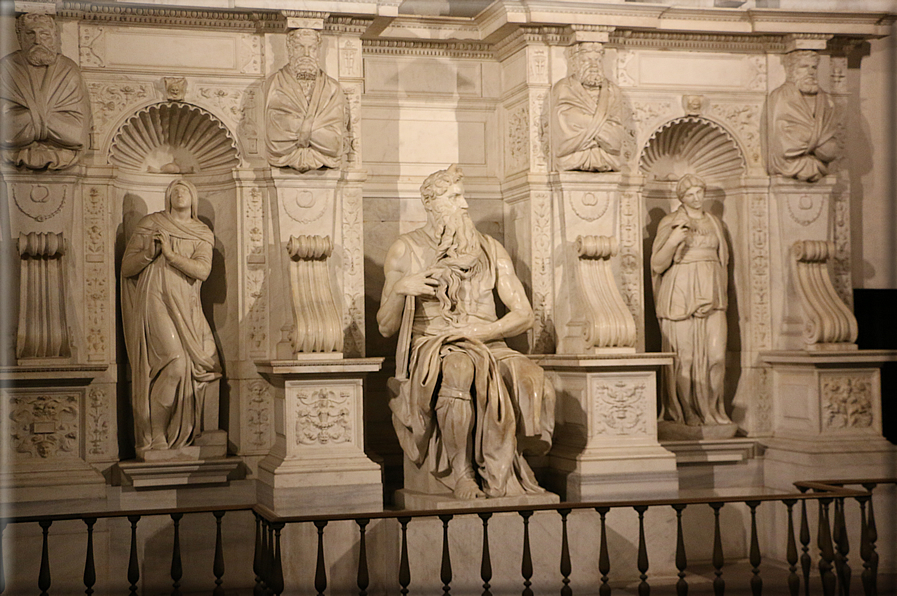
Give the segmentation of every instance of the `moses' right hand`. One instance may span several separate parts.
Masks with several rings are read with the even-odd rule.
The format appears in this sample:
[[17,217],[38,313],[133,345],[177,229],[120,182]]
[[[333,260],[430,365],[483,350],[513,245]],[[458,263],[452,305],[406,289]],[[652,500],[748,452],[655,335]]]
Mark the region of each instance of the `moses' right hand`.
[[434,267],[417,273],[407,275],[397,282],[394,288],[396,293],[409,296],[434,296],[439,282],[434,277],[437,270]]

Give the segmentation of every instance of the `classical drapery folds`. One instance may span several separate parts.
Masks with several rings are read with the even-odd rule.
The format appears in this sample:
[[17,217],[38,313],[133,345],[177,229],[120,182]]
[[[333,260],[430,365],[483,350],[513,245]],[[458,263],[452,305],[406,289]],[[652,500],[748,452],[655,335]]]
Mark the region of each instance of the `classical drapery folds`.
[[[540,367],[505,345],[503,338],[520,334],[533,324],[533,312],[507,252],[496,240],[477,231],[468,215],[460,169],[453,166],[428,176],[421,189],[428,220],[425,226],[401,236],[390,248],[385,263],[385,283],[377,318],[381,333],[387,337],[400,330],[400,344],[410,342],[410,349],[399,344],[398,359],[410,358],[406,376],[404,363],[399,361],[390,404],[394,426],[407,458],[419,467],[424,466],[460,499],[513,496],[542,492],[522,452],[546,453],[550,447],[554,421],[554,391]],[[496,291],[509,312],[500,319],[497,315],[492,291]]]
[[827,175],[830,163],[837,157],[838,145],[836,137],[837,127],[835,107],[830,95],[819,87],[817,72],[820,55],[811,50],[798,50],[785,55],[783,61],[786,72],[786,82],[770,93],[767,103],[766,119],[767,129],[767,159],[768,173],[810,182],[814,182]]
[[174,450],[191,445],[203,430],[203,423],[204,400],[211,398],[209,390],[221,375],[216,346],[200,302],[201,285],[211,272],[214,237],[212,231],[197,218],[198,195],[191,182],[176,180],[170,184],[166,193],[166,210],[148,215],[141,219],[128,242],[122,261],[122,305],[125,342],[131,367],[136,451],[139,458],[145,458],[148,451]]
[[624,133],[622,122],[622,96],[618,87],[606,78],[603,63],[604,53],[602,43],[578,43],[570,52],[570,75],[556,82],[551,90],[551,142],[556,170],[605,171],[619,171],[622,163],[621,151]]
[[43,14],[23,14],[16,19],[16,31],[21,49],[6,56],[0,62],[0,118],[3,122],[1,148],[3,161],[34,170],[61,170],[76,164],[89,143],[91,115],[87,89],[77,64],[59,52],[59,32],[53,17]]
[[268,161],[272,166],[293,169],[302,172],[323,168],[339,168],[345,151],[348,134],[348,104],[339,83],[319,68],[317,57],[320,44],[320,33],[310,29],[296,29],[287,34],[288,64],[271,76],[267,83],[266,108],[265,114],[267,135],[266,142]]

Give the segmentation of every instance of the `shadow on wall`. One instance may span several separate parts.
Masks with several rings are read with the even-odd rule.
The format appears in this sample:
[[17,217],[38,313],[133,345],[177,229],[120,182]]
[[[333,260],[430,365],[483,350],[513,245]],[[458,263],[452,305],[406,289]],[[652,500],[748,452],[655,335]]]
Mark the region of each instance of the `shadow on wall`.
[[[894,306],[897,302],[897,289],[854,289],[854,309],[859,329],[857,343],[860,349],[897,349],[897,318],[894,314]],[[891,442],[897,444],[897,402],[891,397],[897,389],[897,362],[886,362],[881,369],[882,416],[883,436]]]

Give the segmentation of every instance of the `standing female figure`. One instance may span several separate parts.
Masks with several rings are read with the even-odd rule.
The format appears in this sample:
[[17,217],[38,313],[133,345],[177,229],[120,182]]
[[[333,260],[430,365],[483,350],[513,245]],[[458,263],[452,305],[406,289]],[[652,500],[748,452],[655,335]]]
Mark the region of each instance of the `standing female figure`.
[[221,376],[217,351],[210,327],[203,314],[200,299],[201,284],[210,274],[214,241],[213,232],[197,218],[198,194],[193,184],[185,180],[175,180],[168,187],[165,197],[165,211],[149,214],[141,219],[129,241],[122,262],[122,299],[125,342],[132,372],[132,398],[137,456],[142,459],[148,450],[171,450],[191,445],[201,431],[203,406],[209,384]]
[[727,334],[726,314],[727,302],[727,274],[728,252],[721,221],[702,209],[706,186],[702,178],[689,174],[680,179],[676,190],[680,203],[679,209],[661,219],[652,249],[651,264],[656,310],[663,339],[663,350],[676,352],[675,364],[667,374],[661,419],[691,426],[702,426],[732,424],[725,411],[723,396]]

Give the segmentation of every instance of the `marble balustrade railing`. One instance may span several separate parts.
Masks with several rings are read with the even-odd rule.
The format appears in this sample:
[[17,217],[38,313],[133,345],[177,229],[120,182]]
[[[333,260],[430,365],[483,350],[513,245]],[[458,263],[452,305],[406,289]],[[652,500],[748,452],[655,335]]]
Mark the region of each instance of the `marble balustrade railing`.
[[[227,586],[227,593],[251,593],[256,596],[306,591],[309,586],[285,585],[284,578],[296,575],[288,568],[294,561],[283,554],[282,531],[290,524],[312,524],[317,538],[314,576],[307,579],[318,595],[327,594],[328,578],[324,539],[328,524],[353,521],[358,530],[354,545],[357,555],[357,594],[366,595],[371,585],[366,531],[373,520],[388,520],[398,524],[401,541],[398,569],[388,577],[396,583],[386,589],[408,595],[416,574],[409,563],[408,526],[427,518],[438,518],[442,525],[442,554],[439,575],[443,593],[450,594],[455,579],[449,537],[450,522],[464,516],[481,519],[482,533],[464,538],[466,545],[481,544],[480,578],[483,594],[491,594],[494,562],[507,553],[490,551],[489,521],[497,513],[518,513],[523,544],[519,583],[522,595],[532,595],[533,558],[548,551],[545,544],[530,543],[530,521],[536,512],[555,512],[560,526],[560,594],[572,594],[571,579],[574,573],[567,521],[572,512],[597,512],[599,530],[591,542],[601,576],[598,594],[609,596],[613,590],[608,576],[613,572],[614,552],[608,548],[607,516],[616,510],[633,509],[638,513],[637,559],[639,585],[630,587],[641,596],[650,595],[648,551],[644,513],[652,508],[673,508],[676,516],[675,564],[679,575],[674,587],[678,596],[685,596],[695,572],[689,570],[682,520],[683,510],[709,506],[713,512],[712,583],[714,595],[723,595],[727,584],[722,534],[736,529],[720,522],[720,513],[726,505],[745,505],[750,511],[749,577],[743,574],[727,581],[734,592],[761,595],[765,583],[775,594],[849,594],[855,566],[864,595],[878,595],[877,531],[872,502],[873,490],[880,485],[897,485],[897,478],[801,482],[794,483],[797,491],[785,494],[759,490],[737,496],[596,502],[576,502],[524,507],[485,507],[431,511],[389,510],[360,514],[278,517],[256,504],[49,515],[9,516],[0,519],[0,539],[9,524],[39,524],[42,531],[40,567],[31,571],[41,595],[51,594],[50,531],[54,522],[81,519],[86,527],[86,555],[83,576],[84,592],[91,596],[97,587],[93,532],[99,518],[124,518],[130,525],[130,548],[127,568],[109,572],[125,574],[131,595],[142,592],[138,546],[138,522],[147,516],[170,516],[174,526],[170,574],[173,594],[180,594],[183,572],[180,527],[182,519],[212,513],[215,519],[214,556],[212,568],[214,596],[225,594],[224,542],[222,538],[222,519],[229,513],[252,511],[255,522],[254,554],[251,564],[255,586]],[[756,512],[761,508],[783,508],[787,524],[785,551],[786,575],[780,567],[772,579],[764,579]],[[846,509],[859,507],[859,561],[848,561],[849,546]],[[0,595],[6,592],[6,576],[0,549]],[[811,541],[811,512],[815,505],[816,541]],[[735,580],[744,580],[748,586],[738,586]]]

